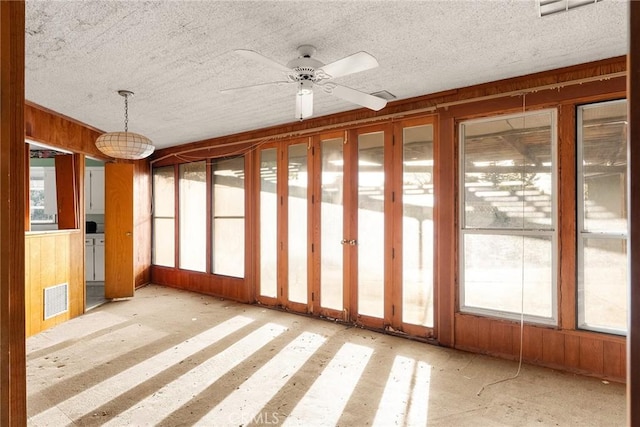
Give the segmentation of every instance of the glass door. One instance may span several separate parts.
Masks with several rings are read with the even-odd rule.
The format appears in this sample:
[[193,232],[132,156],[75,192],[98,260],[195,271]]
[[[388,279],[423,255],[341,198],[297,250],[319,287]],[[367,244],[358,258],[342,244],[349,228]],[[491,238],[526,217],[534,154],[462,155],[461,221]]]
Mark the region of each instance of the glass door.
[[347,320],[345,294],[345,261],[346,251],[342,244],[345,234],[344,222],[345,212],[345,142],[344,131],[325,135],[316,138],[313,146],[314,170],[318,171],[314,176],[314,194],[312,198],[313,213],[312,218],[313,222],[312,271],[313,282],[312,297],[312,311],[331,318]]
[[278,172],[277,151],[276,147],[263,148],[258,154],[260,169],[260,185],[258,209],[259,213],[259,235],[260,245],[258,277],[259,275],[259,285],[257,290],[258,300],[267,304],[276,305],[278,292],[278,255],[279,251],[278,236],[278,203],[277,178]]
[[394,292],[393,313],[393,326],[413,335],[427,336],[432,335],[434,324],[434,288],[433,284],[434,270],[434,173],[434,125],[423,118],[396,124],[394,140],[402,142],[394,145],[394,219],[393,223],[394,259],[393,287]]
[[352,212],[356,214],[350,216],[356,223],[345,244],[352,246],[357,262],[357,271],[352,273],[351,292],[355,296],[351,311],[356,314],[355,322],[375,327],[382,327],[389,324],[389,315],[387,306],[390,302],[385,274],[388,270],[388,256],[391,252],[389,242],[385,235],[388,230],[386,222],[388,198],[385,180],[386,170],[385,160],[388,156],[385,147],[391,148],[391,140],[386,143],[385,139],[391,136],[383,127],[358,131],[356,142],[356,157],[352,163],[357,181],[357,194],[353,195],[357,201]]
[[308,161],[309,141],[305,140],[286,146],[286,153],[283,157],[287,158],[286,181],[286,205],[283,209],[283,215],[286,215],[286,230],[287,236],[282,239],[286,242],[287,264],[283,280],[282,304],[293,311],[308,312],[308,266],[309,262],[308,231],[308,202],[309,184]]

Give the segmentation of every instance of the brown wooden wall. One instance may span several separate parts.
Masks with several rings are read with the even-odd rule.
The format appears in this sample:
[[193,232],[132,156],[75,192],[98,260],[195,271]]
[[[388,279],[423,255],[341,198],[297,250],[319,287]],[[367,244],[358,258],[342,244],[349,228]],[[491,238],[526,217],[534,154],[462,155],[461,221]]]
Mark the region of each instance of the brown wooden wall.
[[[84,258],[84,240],[83,233],[79,230],[68,231],[64,230],[45,233],[28,233],[25,237],[25,293],[26,335],[30,336],[84,313],[85,290],[84,281],[84,262],[79,262],[80,258]],[[69,310],[57,316],[44,320],[44,288],[68,282],[69,288]]]
[[[550,327],[527,324],[523,330],[523,357],[526,362],[623,381],[626,370],[625,337],[576,330],[576,261],[575,256],[576,222],[575,111],[578,104],[626,98],[626,57],[619,57],[592,63],[489,83],[391,103],[381,112],[373,112],[365,109],[219,138],[161,150],[154,154],[151,163],[155,166],[181,163],[180,154],[188,153],[191,159],[205,159],[220,156],[226,152],[247,149],[247,174],[253,171],[249,164],[256,161],[256,154],[248,149],[266,138],[288,141],[303,136],[312,136],[335,130],[357,129],[373,125],[386,125],[411,118],[430,117],[438,128],[435,152],[435,177],[436,205],[434,211],[436,240],[434,267],[436,304],[435,337],[440,345],[509,358],[517,358],[520,350],[520,323],[511,321],[460,313],[458,299],[458,148],[457,129],[462,120],[554,107],[558,112],[558,251],[560,259],[558,270],[558,326]],[[242,301],[255,301],[255,261],[250,262],[245,280],[224,278],[208,274],[185,271],[178,268],[151,267],[153,282]],[[257,207],[256,198],[250,195],[247,201],[247,259],[256,259],[253,220]],[[247,188],[257,188],[256,178],[247,175]]]
[[151,242],[152,238],[151,199],[151,170],[149,161],[145,160],[141,160],[134,163],[133,199],[134,243],[133,253],[135,257],[133,267],[134,268],[135,286],[139,287],[148,283],[151,281]]

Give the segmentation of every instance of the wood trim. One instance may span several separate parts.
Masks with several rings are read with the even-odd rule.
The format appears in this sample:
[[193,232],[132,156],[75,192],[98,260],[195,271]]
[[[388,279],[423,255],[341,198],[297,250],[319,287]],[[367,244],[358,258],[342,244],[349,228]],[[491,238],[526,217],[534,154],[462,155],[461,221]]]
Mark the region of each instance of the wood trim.
[[640,125],[640,60],[640,28],[637,24],[640,20],[640,2],[629,1],[629,46],[628,69],[628,121],[629,125],[628,172],[630,186],[629,195],[629,226],[630,289],[629,296],[629,328],[627,344],[627,421],[629,426],[640,426],[640,221]]
[[[496,104],[500,105],[513,96],[505,93],[555,85],[567,85],[560,92],[574,95],[582,93],[588,83],[570,86],[571,81],[611,74],[626,72],[626,56],[620,56],[603,60],[486,83],[388,103],[383,110],[376,112],[363,108],[342,113],[295,122],[226,136],[202,140],[183,145],[157,150],[152,156],[152,162],[173,163],[182,161],[175,155],[188,152],[190,157],[204,151],[199,155],[212,157],[215,149],[230,151],[248,150],[270,137],[274,138],[283,135],[290,137],[296,133],[307,132],[311,135],[330,132],[329,127],[340,127],[348,129],[366,126],[358,120],[391,120],[395,113],[406,117],[420,110],[431,109],[435,110],[437,106],[442,105],[441,112],[454,107],[444,107],[447,103],[478,100],[484,97],[505,94]],[[544,90],[528,95],[528,97],[544,96],[553,97],[559,90]],[[608,84],[606,80],[594,84]],[[516,100],[517,105],[521,106],[520,101]],[[624,76],[618,79],[624,81]],[[546,92],[550,95],[540,95]]]
[[458,198],[457,177],[458,165],[455,122],[454,117],[448,114],[440,114],[438,122],[434,150],[434,192],[436,196],[434,206],[434,222],[435,238],[434,263],[435,268],[434,281],[434,292],[436,297],[435,316],[434,320],[437,340],[444,346],[453,346],[455,341],[454,314],[456,310],[457,268],[457,250]]
[[560,106],[558,113],[558,124],[559,122],[557,145],[558,166],[557,179],[557,200],[558,212],[557,216],[558,240],[558,270],[557,274],[558,304],[558,325],[563,329],[576,329],[576,285],[576,252],[576,226],[577,220],[576,191],[576,120],[575,105],[565,105]]
[[244,194],[245,200],[245,271],[244,291],[245,299],[250,302],[254,302],[256,298],[257,290],[256,286],[257,282],[257,273],[256,269],[257,261],[257,254],[259,246],[254,243],[258,241],[256,221],[251,220],[257,218],[256,208],[257,200],[254,196],[259,178],[259,162],[257,162],[257,152],[253,151],[244,155],[245,179],[245,190]]
[[25,104],[25,132],[26,138],[38,142],[45,144],[54,148],[59,148],[77,153],[81,153],[102,160],[107,161],[111,159],[99,151],[95,146],[95,141],[103,132],[75,120],[32,103]]
[[30,200],[30,153],[29,144],[26,144],[24,152],[24,160],[25,164],[24,173],[24,182],[25,187],[24,191],[25,193],[24,202],[25,200],[24,217],[25,231],[31,231]]
[[75,159],[73,154],[55,156],[56,195],[57,200],[58,226],[59,229],[74,229],[78,228],[78,192],[79,188],[76,174]]
[[213,234],[212,236],[213,208],[212,204],[214,187],[213,182],[212,159],[207,159],[205,167],[207,168],[205,173],[206,177],[206,219],[205,232],[207,237],[206,240],[206,249],[205,247],[206,256],[205,271],[210,274],[213,274],[212,246]]
[[27,424],[26,405],[25,304],[25,202],[26,198],[24,180],[25,175],[24,108],[25,36],[25,3],[21,1],[4,2],[0,3],[0,216],[0,289],[0,426],[19,426]]

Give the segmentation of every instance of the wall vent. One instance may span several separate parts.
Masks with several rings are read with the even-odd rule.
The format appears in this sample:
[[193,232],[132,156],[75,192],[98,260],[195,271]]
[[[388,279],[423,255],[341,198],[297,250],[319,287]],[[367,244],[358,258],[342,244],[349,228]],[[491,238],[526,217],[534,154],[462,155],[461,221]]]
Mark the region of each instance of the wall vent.
[[546,16],[552,14],[571,10],[578,7],[597,3],[603,0],[538,0],[539,8],[539,13],[540,17]]
[[68,283],[63,283],[58,285],[52,286],[44,289],[44,318],[45,320],[68,311]]

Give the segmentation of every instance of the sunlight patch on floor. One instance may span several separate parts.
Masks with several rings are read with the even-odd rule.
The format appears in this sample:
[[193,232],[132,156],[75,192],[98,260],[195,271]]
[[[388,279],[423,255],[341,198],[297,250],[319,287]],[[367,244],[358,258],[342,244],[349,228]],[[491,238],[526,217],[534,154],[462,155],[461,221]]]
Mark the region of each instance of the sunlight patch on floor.
[[198,423],[204,425],[247,425],[251,423],[260,424],[269,421],[277,424],[279,420],[278,414],[260,412],[264,407],[287,383],[291,378],[320,347],[326,341],[325,337],[314,333],[304,332],[291,342],[238,388],[202,418]]
[[178,409],[185,403],[205,390],[228,372],[234,368],[286,330],[285,326],[272,323],[268,323],[214,356],[158,390],[153,394],[117,416],[104,425],[111,426],[156,424]]
[[354,344],[346,343],[340,349],[319,376],[282,425],[296,426],[300,425],[333,426],[337,425],[340,417],[364,370],[373,352],[372,348]]

